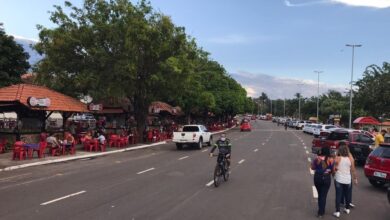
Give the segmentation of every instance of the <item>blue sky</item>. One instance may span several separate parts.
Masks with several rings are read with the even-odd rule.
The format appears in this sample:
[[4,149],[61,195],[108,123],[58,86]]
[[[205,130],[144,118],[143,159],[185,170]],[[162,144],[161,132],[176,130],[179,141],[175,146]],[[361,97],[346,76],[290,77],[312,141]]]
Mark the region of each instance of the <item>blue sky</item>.
[[[320,77],[322,91],[331,86],[336,86],[343,90],[348,84],[350,79],[352,51],[344,45],[348,43],[356,43],[364,46],[355,50],[355,80],[361,77],[365,67],[371,64],[381,65],[383,61],[390,61],[390,45],[388,40],[390,35],[390,0],[248,0],[244,1],[232,0],[151,0],[153,7],[171,17],[176,24],[185,27],[188,34],[196,38],[199,45],[211,53],[211,57],[221,63],[229,73],[252,76],[258,74],[262,74],[284,79],[291,79],[295,82],[303,81],[307,84],[315,84],[318,76],[312,71],[317,70],[325,71]],[[0,0],[0,22],[3,22],[7,33],[28,38],[37,39],[38,35],[35,24],[41,24],[47,27],[52,27],[47,11],[52,10],[52,4],[62,5],[64,1],[54,0]],[[244,85],[255,95],[261,92],[261,88],[254,85]],[[77,5],[81,5],[82,1],[70,1]]]

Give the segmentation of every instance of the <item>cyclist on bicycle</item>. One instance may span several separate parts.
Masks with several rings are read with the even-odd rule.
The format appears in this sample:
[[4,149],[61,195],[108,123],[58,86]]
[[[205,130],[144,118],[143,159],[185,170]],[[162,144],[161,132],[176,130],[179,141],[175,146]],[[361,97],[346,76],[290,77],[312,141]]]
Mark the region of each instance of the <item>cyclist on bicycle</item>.
[[226,134],[224,133],[222,133],[219,140],[215,143],[212,149],[211,148],[210,157],[214,156],[213,155],[213,151],[214,152],[216,148],[218,148],[219,154],[224,154],[226,159],[227,159],[227,164],[229,168],[230,166],[231,150],[231,146],[232,146],[229,139],[226,138]]

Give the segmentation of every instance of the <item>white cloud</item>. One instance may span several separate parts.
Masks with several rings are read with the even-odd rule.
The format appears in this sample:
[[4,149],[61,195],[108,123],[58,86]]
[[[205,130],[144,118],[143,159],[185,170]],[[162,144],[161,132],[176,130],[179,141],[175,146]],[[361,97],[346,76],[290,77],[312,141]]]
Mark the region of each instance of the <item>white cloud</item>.
[[390,0],[331,0],[332,2],[346,4],[346,5],[355,6],[369,7],[378,8],[389,8],[390,6]]
[[[276,99],[293,98],[296,93],[302,93],[303,97],[308,97],[317,96],[317,89],[318,83],[314,80],[305,80],[293,78],[279,77],[272,76],[267,74],[255,73],[250,73],[242,71],[238,71],[238,73],[229,74],[237,81],[246,89],[248,96],[253,97],[259,97],[262,92],[265,92],[270,98]],[[330,89],[338,91],[342,93],[344,92],[347,85],[330,85],[320,82],[320,94],[326,93]]]
[[285,0],[284,2],[287,7],[301,7],[319,4],[342,4],[350,6],[361,7],[382,8],[389,8],[390,6],[390,0],[327,0],[309,1],[301,3],[294,3],[289,0]]
[[36,39],[23,37],[24,36],[19,36],[14,34],[10,34],[16,39],[25,40],[27,41],[31,41],[35,43],[40,42]]

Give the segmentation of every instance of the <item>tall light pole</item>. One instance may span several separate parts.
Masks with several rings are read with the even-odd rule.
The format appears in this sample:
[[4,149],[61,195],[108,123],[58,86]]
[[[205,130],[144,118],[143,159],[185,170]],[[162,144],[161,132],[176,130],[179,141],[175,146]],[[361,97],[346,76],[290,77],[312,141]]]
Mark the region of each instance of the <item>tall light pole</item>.
[[303,87],[304,83],[301,83],[297,84],[299,87],[299,98],[298,96],[299,101],[298,99],[299,107],[298,112],[299,110],[298,116],[299,120],[302,120],[301,115],[301,87],[302,85]]
[[318,74],[318,79],[317,94],[317,124],[319,121],[319,77],[320,73],[323,73],[323,71],[315,71],[313,72]]
[[349,118],[349,128],[353,127],[352,126],[352,100],[353,92],[352,88],[353,84],[353,79],[354,63],[354,53],[355,47],[360,47],[363,45],[355,44],[346,44],[347,47],[352,47],[352,64],[351,73],[350,90],[350,101]]

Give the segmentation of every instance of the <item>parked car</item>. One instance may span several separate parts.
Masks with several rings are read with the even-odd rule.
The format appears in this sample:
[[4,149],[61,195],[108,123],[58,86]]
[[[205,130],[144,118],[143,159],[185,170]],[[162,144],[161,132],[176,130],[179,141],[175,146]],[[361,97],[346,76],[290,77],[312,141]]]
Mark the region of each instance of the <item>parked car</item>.
[[297,130],[303,129],[304,125],[305,127],[306,122],[302,120],[298,121],[297,120],[296,127]]
[[182,131],[173,133],[173,137],[172,142],[176,143],[176,146],[178,150],[182,149],[183,145],[187,144],[188,145],[196,145],[200,150],[206,142],[208,146],[212,146],[212,134],[208,131],[206,127],[202,125],[185,125]]
[[316,154],[320,151],[321,148],[326,147],[330,147],[332,153],[335,153],[337,150],[341,141],[344,141],[348,146],[351,153],[357,162],[362,163],[366,160],[368,156],[371,152],[372,147],[374,144],[372,138],[356,130],[348,129],[342,129],[338,128],[336,129],[332,129],[330,134],[325,138],[322,137],[318,138],[314,138],[312,142],[312,152]]
[[309,134],[313,134],[314,130],[314,128],[319,124],[309,124],[305,126],[303,130],[305,133]]
[[364,167],[364,171],[365,175],[368,179],[371,184],[376,187],[382,186],[386,183],[390,183],[390,143],[384,143],[371,152],[367,159],[366,163]]
[[251,131],[251,126],[249,122],[245,122],[241,124],[240,129],[242,131]]
[[331,131],[329,130],[336,127],[334,125],[324,124],[322,125],[317,125],[317,126],[313,128],[313,134],[316,138],[317,137],[319,136],[321,132],[327,131]]

